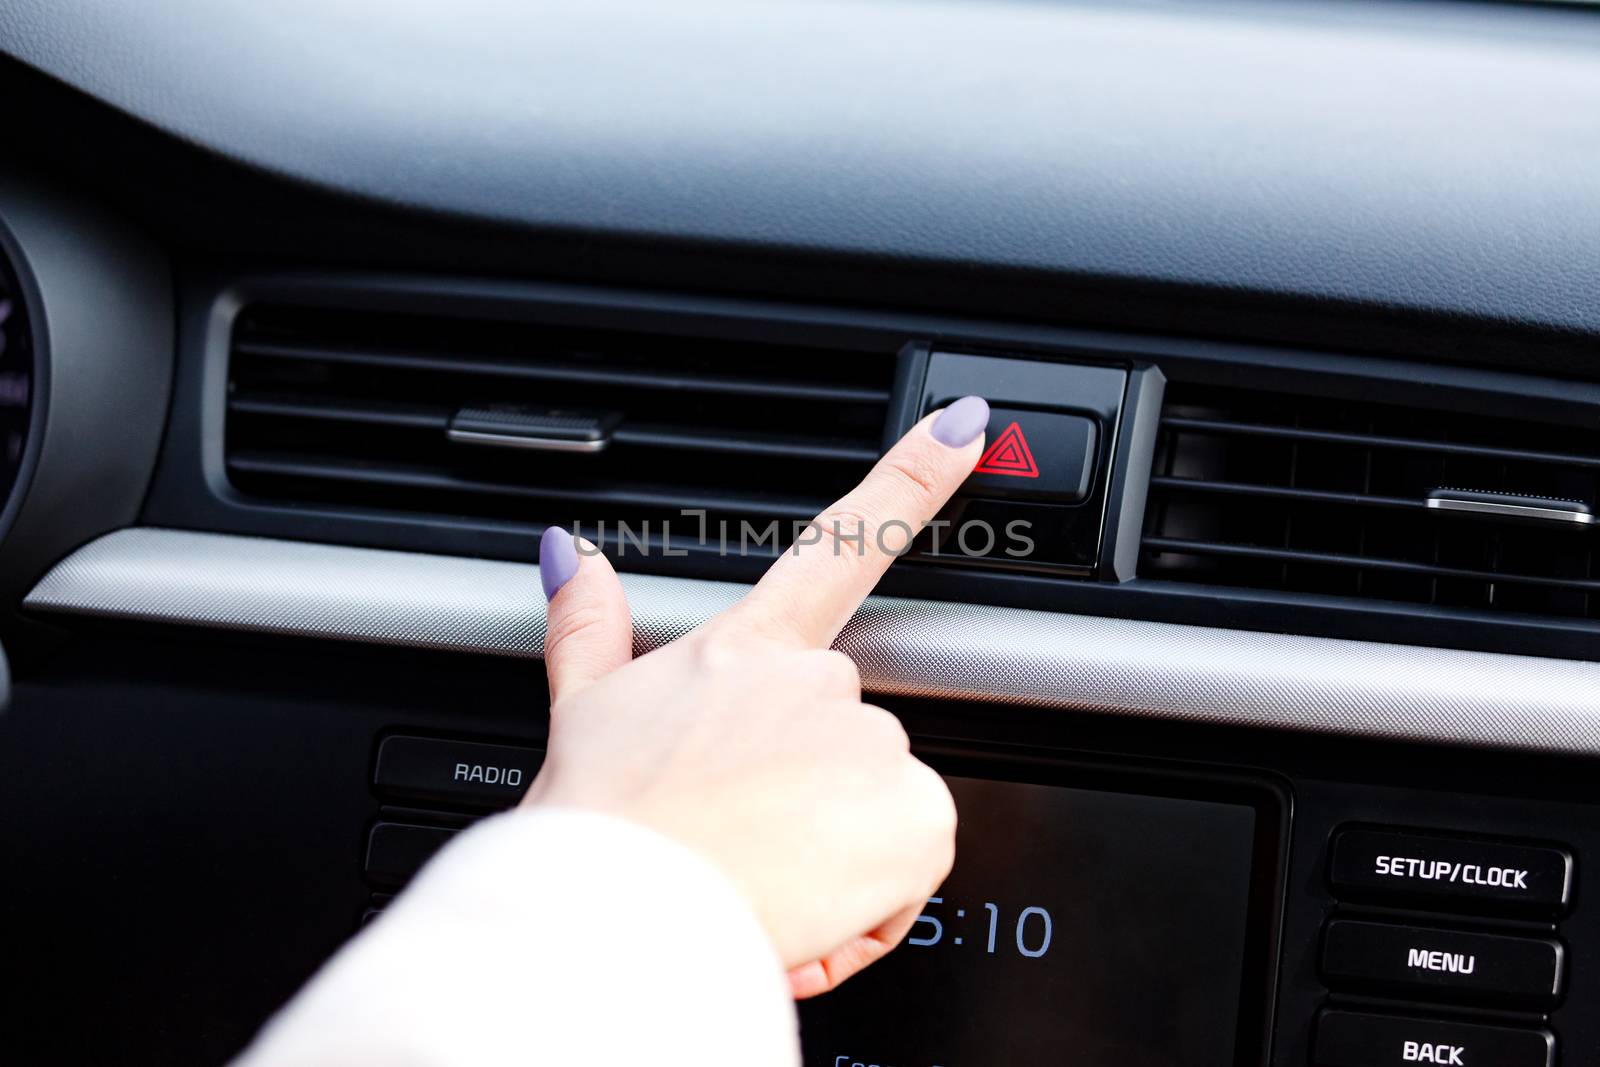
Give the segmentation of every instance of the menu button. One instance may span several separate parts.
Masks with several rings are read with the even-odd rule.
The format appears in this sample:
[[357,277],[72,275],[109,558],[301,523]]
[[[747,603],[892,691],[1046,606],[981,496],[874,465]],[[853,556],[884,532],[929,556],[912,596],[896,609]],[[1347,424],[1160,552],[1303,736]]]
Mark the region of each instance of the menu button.
[[1563,978],[1564,946],[1553,938],[1458,930],[1350,919],[1334,919],[1327,928],[1322,967],[1330,985],[1374,987],[1421,999],[1546,1006],[1559,999]]

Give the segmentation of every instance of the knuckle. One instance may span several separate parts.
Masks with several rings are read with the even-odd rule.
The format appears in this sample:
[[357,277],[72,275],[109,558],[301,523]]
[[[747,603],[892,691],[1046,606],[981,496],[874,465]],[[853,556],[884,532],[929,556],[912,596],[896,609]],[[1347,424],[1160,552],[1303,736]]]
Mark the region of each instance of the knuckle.
[[728,672],[747,659],[747,654],[734,630],[724,627],[714,627],[706,630],[697,635],[692,647],[694,665],[697,670],[713,675]]
[[898,753],[910,752],[910,738],[901,720],[891,712],[875,705],[861,704],[865,723],[873,736],[879,739],[890,751]]
[[955,832],[958,824],[958,815],[953,796],[943,778],[926,764],[918,760],[912,770],[920,791],[919,808],[927,822],[928,829],[938,837],[947,840],[953,854]]
[[599,604],[588,600],[581,600],[568,606],[549,621],[546,636],[546,654],[574,645],[582,645],[589,634],[603,631],[608,625],[610,620]]
[[[902,499],[871,500],[865,506],[853,495],[823,512],[814,521],[820,535],[811,543],[849,566],[860,560],[885,554],[896,555],[906,550],[922,525],[921,511],[926,509],[921,502],[908,503]],[[891,498],[893,494],[864,494],[860,495]]]
[[884,469],[895,478],[901,491],[919,506],[929,504],[942,496],[943,468],[926,449],[913,449],[894,450],[884,460]]
[[835,650],[826,650],[821,653],[822,671],[825,677],[832,687],[851,693],[859,694],[861,686],[861,678],[859,669],[855,662],[845,653]]
[[715,643],[718,653],[725,652],[731,657],[748,655],[754,650],[766,648],[775,642],[780,644],[793,633],[788,619],[794,608],[788,606],[784,597],[784,606],[759,608],[747,598],[703,626],[695,632],[700,640]]
[[815,521],[822,538],[830,542],[836,555],[846,555],[853,551],[862,551],[864,547],[873,544],[877,538],[878,522],[867,511],[856,506],[852,503],[842,501],[823,512]]

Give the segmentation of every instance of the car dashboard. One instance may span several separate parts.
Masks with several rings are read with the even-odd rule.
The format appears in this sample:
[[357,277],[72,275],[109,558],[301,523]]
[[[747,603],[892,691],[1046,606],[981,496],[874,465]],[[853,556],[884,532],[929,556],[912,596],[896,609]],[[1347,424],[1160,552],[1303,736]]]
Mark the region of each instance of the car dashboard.
[[894,955],[800,1011],[807,1066],[1581,1064],[1600,1056],[1600,905],[1586,897],[1600,842],[1594,761],[1600,753],[1600,15],[1579,6],[1458,2],[856,2],[514,4],[469,0],[453,13],[366,3],[12,4],[0,11],[0,92],[10,103],[0,177],[0,669],[4,915],[13,988],[0,1012],[0,1054],[10,1062],[223,1063],[455,833],[516,802],[540,767],[548,724],[537,535],[574,524],[613,558],[633,609],[636,655],[669,643],[731,605],[817,514],[925,413],[974,392],[993,409],[985,457],[933,530],[918,535],[836,643],[951,786],[961,815],[955,870]]

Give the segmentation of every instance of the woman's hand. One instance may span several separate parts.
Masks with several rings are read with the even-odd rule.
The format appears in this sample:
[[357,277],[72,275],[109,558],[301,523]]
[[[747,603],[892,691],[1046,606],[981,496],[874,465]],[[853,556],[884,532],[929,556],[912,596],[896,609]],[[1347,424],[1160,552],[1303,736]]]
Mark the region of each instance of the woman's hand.
[[[686,637],[631,661],[631,622],[624,591],[606,558],[578,553],[569,533],[552,528],[541,541],[541,574],[550,603],[545,653],[552,699],[549,755],[522,803],[585,808],[623,816],[679,841],[715,864],[748,899],[788,968],[797,997],[824,992],[889,951],[901,940],[953,863],[956,812],[943,780],[910,754],[907,735],[894,715],[863,702],[857,667],[829,646],[910,536],[932,519],[977,463],[989,411],[983,400],[971,396],[918,423],[874,468],[859,486],[817,518],[822,535],[783,555],[741,603]],[[648,905],[648,886],[640,886],[641,908]]]

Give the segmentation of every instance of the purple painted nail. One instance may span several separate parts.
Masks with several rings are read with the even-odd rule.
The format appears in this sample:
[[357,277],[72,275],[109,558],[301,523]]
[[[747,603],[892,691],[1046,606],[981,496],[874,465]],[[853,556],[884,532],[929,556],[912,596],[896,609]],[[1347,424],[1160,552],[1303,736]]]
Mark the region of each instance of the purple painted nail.
[[933,437],[941,443],[951,448],[962,448],[968,445],[984,431],[989,420],[990,412],[989,406],[983,398],[976,396],[966,396],[947,406],[934,421],[930,431]]
[[566,530],[557,526],[550,526],[541,534],[539,560],[542,587],[547,599],[551,599],[578,572],[579,560],[573,536]]

